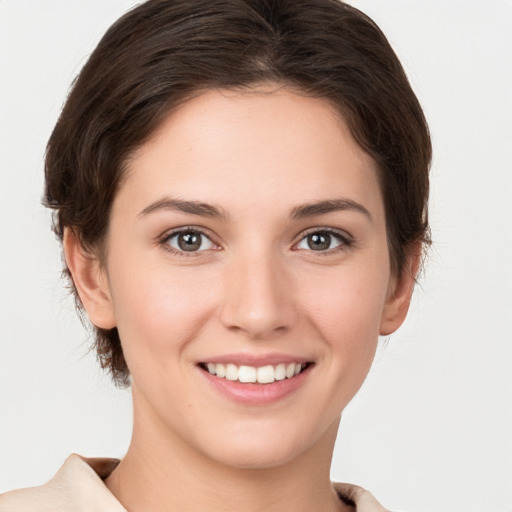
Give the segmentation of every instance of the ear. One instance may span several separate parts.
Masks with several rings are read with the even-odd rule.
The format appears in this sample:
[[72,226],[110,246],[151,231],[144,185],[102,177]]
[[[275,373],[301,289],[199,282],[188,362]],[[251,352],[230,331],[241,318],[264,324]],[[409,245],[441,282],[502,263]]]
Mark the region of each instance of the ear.
[[409,253],[407,260],[400,277],[391,280],[386,301],[381,319],[379,335],[389,335],[396,331],[402,324],[407,316],[414,287],[421,260],[421,244],[417,244]]
[[101,266],[98,258],[86,251],[82,245],[76,233],[71,228],[65,227],[63,242],[63,249],[67,265],[83,306],[91,322],[98,328],[109,329],[114,328],[116,324],[106,271]]

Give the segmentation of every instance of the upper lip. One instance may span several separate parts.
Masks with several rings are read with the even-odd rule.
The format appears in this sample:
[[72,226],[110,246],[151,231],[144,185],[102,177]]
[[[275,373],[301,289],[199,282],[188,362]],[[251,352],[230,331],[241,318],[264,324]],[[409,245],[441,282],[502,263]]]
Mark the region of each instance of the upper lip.
[[230,353],[206,358],[199,362],[205,364],[209,363],[218,364],[234,364],[238,366],[244,365],[247,366],[260,367],[268,365],[286,364],[293,363],[309,363],[314,362],[309,358],[294,355],[277,353],[265,354]]

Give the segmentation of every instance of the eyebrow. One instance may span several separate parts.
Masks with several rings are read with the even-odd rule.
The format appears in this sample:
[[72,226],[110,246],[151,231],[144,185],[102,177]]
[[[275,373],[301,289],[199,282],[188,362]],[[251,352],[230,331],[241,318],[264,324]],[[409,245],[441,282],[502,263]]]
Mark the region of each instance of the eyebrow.
[[[189,201],[166,197],[154,202],[139,213],[139,217],[144,217],[154,212],[170,210],[201,216],[223,219],[228,219],[228,214],[222,210],[210,204],[197,201]],[[372,220],[370,212],[361,204],[349,199],[334,199],[300,205],[291,210],[290,217],[294,219],[302,219],[338,211],[354,211],[362,214]]]
[[212,205],[203,202],[182,200],[168,197],[165,197],[151,204],[139,213],[139,217],[143,217],[155,212],[168,210],[181,212],[200,216],[224,219],[228,217],[227,213],[219,209]]
[[291,217],[295,219],[301,219],[338,211],[352,211],[363,214],[371,220],[373,219],[370,213],[364,206],[359,203],[349,199],[339,198],[301,205],[294,208],[291,213]]

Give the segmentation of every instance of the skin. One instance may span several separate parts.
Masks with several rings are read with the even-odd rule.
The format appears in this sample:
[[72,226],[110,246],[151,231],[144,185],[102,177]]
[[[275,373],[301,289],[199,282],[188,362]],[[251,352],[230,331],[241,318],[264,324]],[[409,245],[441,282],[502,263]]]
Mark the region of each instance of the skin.
[[[125,179],[114,201],[103,263],[84,253],[72,231],[67,229],[64,244],[67,261],[82,301],[92,322],[100,328],[118,327],[133,382],[134,430],[129,452],[105,483],[129,511],[182,511],[240,509],[247,511],[352,510],[337,499],[330,486],[329,469],[341,412],[363,383],[373,360],[379,334],[390,334],[405,320],[419,258],[412,256],[400,280],[391,274],[383,203],[374,161],[354,141],[344,121],[328,103],[273,84],[246,91],[208,91],[190,100],[172,114],[130,160]],[[215,390],[197,363],[234,353],[255,355],[286,354],[313,363],[300,387],[274,403],[256,405],[236,402]],[[192,227],[206,234],[200,251],[176,253],[177,237],[168,239],[175,229]],[[217,209],[223,216],[183,212],[162,203],[171,200],[203,202]],[[293,216],[302,205],[339,200],[351,202],[333,210]],[[312,250],[308,244],[308,233],[332,230],[330,249]]]

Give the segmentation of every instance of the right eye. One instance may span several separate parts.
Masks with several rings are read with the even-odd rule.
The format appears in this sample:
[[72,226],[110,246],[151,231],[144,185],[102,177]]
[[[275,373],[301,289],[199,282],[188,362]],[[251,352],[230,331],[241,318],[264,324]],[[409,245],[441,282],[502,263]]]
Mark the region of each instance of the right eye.
[[203,233],[196,230],[189,229],[171,233],[162,241],[175,251],[180,253],[187,252],[198,252],[215,248],[216,247],[212,240]]

